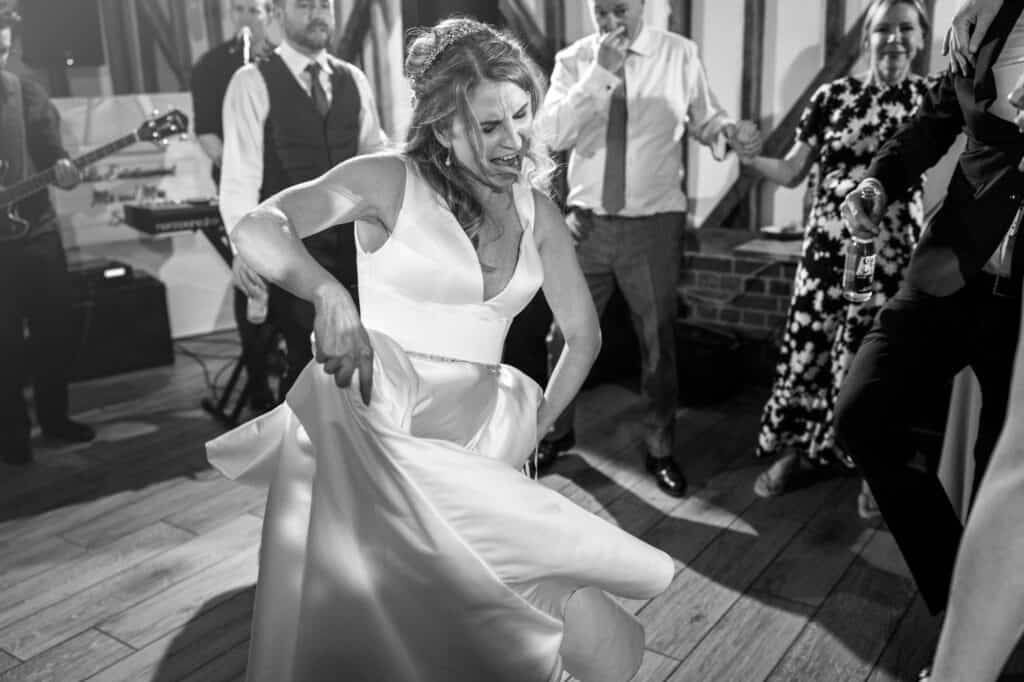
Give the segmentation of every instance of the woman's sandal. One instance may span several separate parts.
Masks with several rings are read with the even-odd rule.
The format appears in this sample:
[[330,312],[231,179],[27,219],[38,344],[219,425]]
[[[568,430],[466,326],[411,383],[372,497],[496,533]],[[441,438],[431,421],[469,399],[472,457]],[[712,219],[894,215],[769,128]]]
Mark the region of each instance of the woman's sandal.
[[785,492],[787,482],[798,464],[799,455],[791,452],[784,455],[761,473],[755,481],[753,488],[754,494],[761,498],[769,498],[776,497]]

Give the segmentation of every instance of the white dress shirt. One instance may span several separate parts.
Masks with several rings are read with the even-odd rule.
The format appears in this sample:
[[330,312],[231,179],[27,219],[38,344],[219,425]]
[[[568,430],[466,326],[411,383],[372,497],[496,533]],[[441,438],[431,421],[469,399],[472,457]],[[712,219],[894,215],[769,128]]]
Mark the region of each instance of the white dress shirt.
[[[641,216],[664,212],[686,210],[686,198],[682,188],[683,171],[681,141],[685,132],[707,146],[717,142],[724,125],[732,122],[711,91],[695,42],[677,34],[643,26],[628,52],[625,63],[626,95],[628,109],[625,206],[618,215]],[[549,89],[537,118],[537,133],[553,150],[571,150],[568,171],[568,204],[604,213],[601,203],[605,161],[605,139],[611,95],[621,79],[596,63],[600,35],[594,34],[581,39],[558,53]]]
[[[257,64],[248,64],[236,71],[229,83],[223,103],[223,121],[224,137],[222,171],[219,198],[220,214],[229,234],[245,214],[258,206],[260,189],[263,180],[264,130],[270,108],[269,91]],[[388,142],[380,126],[375,101],[367,78],[358,68],[348,65],[358,89],[361,103],[358,153],[363,154],[379,150]],[[299,52],[285,41],[275,49],[293,75],[307,93],[311,91],[311,77],[306,68],[312,60]],[[333,68],[324,51],[314,58],[321,67],[319,78],[330,103],[332,96],[331,76]]]

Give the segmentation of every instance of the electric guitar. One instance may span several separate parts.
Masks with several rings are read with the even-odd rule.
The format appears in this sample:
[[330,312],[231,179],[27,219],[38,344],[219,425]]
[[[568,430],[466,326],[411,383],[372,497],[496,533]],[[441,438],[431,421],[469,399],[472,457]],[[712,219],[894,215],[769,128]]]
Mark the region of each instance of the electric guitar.
[[[31,176],[7,188],[2,184],[9,167],[8,161],[0,160],[0,242],[17,240],[26,236],[30,229],[30,224],[18,215],[14,204],[54,183],[56,178],[55,166]],[[160,142],[173,135],[186,133],[188,128],[188,117],[178,110],[173,110],[163,115],[146,121],[137,130],[114,141],[71,160],[74,166],[81,170],[101,159],[137,142]]]

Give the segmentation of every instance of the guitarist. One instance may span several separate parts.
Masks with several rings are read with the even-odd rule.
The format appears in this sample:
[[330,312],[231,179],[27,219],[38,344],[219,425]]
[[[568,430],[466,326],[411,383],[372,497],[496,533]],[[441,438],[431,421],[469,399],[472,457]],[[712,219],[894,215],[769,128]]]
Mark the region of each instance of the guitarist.
[[[74,342],[70,280],[55,211],[47,191],[41,191],[15,205],[19,216],[29,222],[31,229],[23,239],[0,243],[0,454],[7,464],[24,465],[32,461],[29,417],[23,389],[27,379],[33,379],[36,418],[45,436],[68,442],[85,442],[94,439],[94,429],[68,418],[68,371]],[[70,161],[60,139],[60,116],[41,86],[5,70],[12,45],[12,33],[19,17],[12,12],[0,13],[0,160],[6,161],[8,170],[1,183],[10,185],[40,169],[55,166],[56,184],[63,189],[73,189],[80,181],[79,171]]]

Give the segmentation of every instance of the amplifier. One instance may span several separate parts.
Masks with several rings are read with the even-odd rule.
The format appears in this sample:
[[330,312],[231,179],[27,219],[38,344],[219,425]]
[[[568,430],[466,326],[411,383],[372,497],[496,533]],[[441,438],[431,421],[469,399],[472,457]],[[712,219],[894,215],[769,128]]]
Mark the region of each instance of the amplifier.
[[[71,380],[83,380],[151,367],[173,364],[174,358],[164,284],[150,275],[114,261],[85,261],[69,264],[72,286],[74,337],[77,341],[70,373]],[[125,270],[129,273],[125,276],[104,277],[103,273],[117,273]]]

